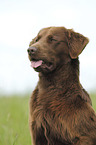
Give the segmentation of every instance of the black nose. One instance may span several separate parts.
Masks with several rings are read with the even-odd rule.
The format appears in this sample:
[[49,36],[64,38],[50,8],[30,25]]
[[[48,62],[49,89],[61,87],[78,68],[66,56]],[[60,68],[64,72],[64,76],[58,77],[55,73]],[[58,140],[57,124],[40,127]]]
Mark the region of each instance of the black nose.
[[29,47],[27,50],[27,51],[29,55],[34,54],[37,50],[37,48],[35,47]]

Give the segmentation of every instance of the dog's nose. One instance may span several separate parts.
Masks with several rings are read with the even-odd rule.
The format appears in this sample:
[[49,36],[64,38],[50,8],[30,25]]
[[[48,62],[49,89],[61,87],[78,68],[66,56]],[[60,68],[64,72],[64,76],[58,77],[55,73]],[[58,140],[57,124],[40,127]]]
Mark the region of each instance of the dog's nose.
[[37,50],[37,48],[35,47],[29,47],[27,50],[27,51],[29,55],[34,54]]

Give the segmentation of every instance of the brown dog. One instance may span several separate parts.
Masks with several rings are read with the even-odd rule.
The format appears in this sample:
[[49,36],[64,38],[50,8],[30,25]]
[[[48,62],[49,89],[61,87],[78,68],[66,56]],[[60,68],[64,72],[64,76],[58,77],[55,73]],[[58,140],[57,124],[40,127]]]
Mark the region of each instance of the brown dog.
[[91,101],[89,96],[85,90],[82,87],[79,80],[79,64],[78,57],[87,44],[89,39],[82,35],[73,31],[73,30],[62,27],[47,27],[49,28],[42,29],[35,38],[31,41],[30,46],[28,50],[29,58],[31,62],[31,66],[39,73],[39,81],[36,88],[33,93],[30,100],[30,128],[32,137],[33,145],[96,145],[96,115],[91,105]]

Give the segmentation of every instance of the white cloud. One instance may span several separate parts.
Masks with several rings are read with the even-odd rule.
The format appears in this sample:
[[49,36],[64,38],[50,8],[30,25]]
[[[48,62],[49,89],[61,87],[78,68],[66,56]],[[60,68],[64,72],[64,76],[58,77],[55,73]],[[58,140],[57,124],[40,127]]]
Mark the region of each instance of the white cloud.
[[36,22],[37,24],[37,21],[35,17],[35,16],[29,14],[23,13],[25,14],[21,13],[7,13],[9,14],[4,14],[0,15],[0,41],[5,44],[9,45],[11,47],[16,47],[14,48],[24,46],[26,42],[29,38],[31,36],[27,36],[31,33],[29,32],[32,31],[34,32],[34,30],[29,30],[32,29],[34,26]]

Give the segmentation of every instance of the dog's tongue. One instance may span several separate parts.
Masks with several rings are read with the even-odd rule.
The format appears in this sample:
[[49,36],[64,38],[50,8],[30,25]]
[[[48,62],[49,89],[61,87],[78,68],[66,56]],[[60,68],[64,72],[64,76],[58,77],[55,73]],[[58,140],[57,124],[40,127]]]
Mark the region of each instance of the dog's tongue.
[[41,60],[37,61],[31,61],[31,67],[36,68],[40,66],[41,66],[43,61]]

